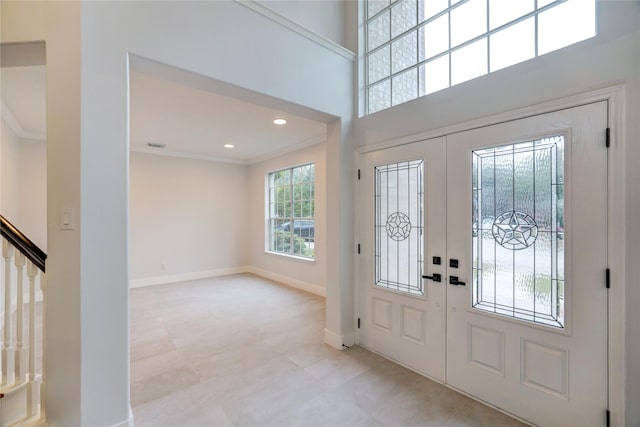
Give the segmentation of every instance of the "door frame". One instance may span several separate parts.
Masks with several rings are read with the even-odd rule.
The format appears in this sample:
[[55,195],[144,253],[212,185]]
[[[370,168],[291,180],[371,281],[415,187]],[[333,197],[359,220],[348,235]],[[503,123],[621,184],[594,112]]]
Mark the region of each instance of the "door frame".
[[[608,383],[608,403],[611,425],[623,427],[625,423],[625,342],[626,250],[625,227],[615,227],[614,224],[625,224],[625,148],[626,144],[624,131],[625,119],[625,84],[620,84],[562,98],[539,104],[453,125],[446,126],[412,135],[389,140],[369,146],[356,148],[355,169],[359,170],[361,154],[439,137],[445,137],[450,134],[475,129],[576,107],[600,101],[607,101],[608,110],[607,122],[610,129],[610,144],[607,161],[608,175],[608,206],[607,225],[610,278],[610,288],[608,292]],[[355,248],[360,243],[360,210],[363,209],[359,183],[356,179],[355,232]],[[355,289],[354,326],[360,316],[359,307],[360,263],[364,261],[357,257],[354,279]],[[356,343],[359,343],[358,330],[356,329]],[[606,279],[603,274],[603,287]]]

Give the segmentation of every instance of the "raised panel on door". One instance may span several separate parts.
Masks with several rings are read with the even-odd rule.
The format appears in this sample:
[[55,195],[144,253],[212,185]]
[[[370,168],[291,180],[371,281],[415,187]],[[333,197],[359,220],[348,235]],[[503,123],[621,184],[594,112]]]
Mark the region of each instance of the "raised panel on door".
[[447,284],[447,383],[532,423],[543,426],[602,426],[607,405],[607,293],[604,281],[607,262],[607,157],[605,145],[607,118],[606,101],[447,136],[447,257],[459,260],[458,268],[448,267],[448,275],[458,277],[458,285]]
[[444,139],[441,138],[373,152],[361,155],[361,178],[359,184],[360,204],[360,267],[359,304],[360,328],[358,332],[359,344],[435,379],[444,381],[446,290],[443,278],[441,282],[424,279],[423,275],[430,276],[434,273],[444,275],[444,264],[433,264],[434,255],[443,259],[445,251],[445,226]]

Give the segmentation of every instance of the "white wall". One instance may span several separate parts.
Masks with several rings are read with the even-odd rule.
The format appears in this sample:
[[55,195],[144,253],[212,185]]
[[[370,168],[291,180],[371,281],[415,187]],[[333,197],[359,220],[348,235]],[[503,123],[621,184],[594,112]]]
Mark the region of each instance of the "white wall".
[[164,277],[171,281],[173,276],[185,276],[200,272],[212,274],[216,270],[244,267],[249,259],[248,242],[249,223],[247,166],[131,152],[130,167],[130,276],[132,280],[143,279],[157,283],[162,282]]
[[18,190],[19,214],[19,228],[29,239],[45,252],[47,251],[47,173],[46,142],[26,139],[20,139],[20,156]]
[[340,0],[307,0],[303,1],[281,0],[258,0],[258,2],[265,6],[308,29],[350,50],[355,51],[355,47],[347,37],[346,20],[345,18],[347,5],[350,1]]
[[[250,216],[249,220],[251,240],[250,249],[250,266],[257,268],[256,273],[271,277],[277,280],[279,276],[292,279],[296,285],[318,294],[326,294],[327,267],[326,212],[326,150],[325,143],[320,143],[304,149],[283,155],[277,158],[254,164],[249,167],[249,208]],[[265,216],[265,180],[268,173],[276,170],[311,162],[315,164],[315,261],[301,260],[265,252],[264,236],[267,224]]]
[[621,83],[626,85],[626,119],[624,129],[618,129],[619,135],[626,134],[626,317],[626,357],[627,363],[626,424],[635,427],[640,425],[640,326],[640,311],[636,309],[640,304],[640,237],[640,193],[637,188],[640,181],[640,122],[638,118],[640,111],[640,1],[598,1],[598,36],[575,45],[451,88],[357,120],[356,125],[356,141],[359,146],[370,146],[403,137],[409,141],[420,137],[415,135],[439,128],[576,94]]
[[1,121],[0,140],[0,213],[15,226],[19,227],[19,191],[18,187],[20,154],[20,143],[19,139],[3,118]]

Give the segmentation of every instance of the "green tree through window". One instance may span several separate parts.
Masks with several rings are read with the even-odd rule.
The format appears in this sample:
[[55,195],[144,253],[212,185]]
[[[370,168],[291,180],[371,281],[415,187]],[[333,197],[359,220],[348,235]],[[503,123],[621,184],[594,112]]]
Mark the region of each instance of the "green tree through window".
[[269,251],[310,258],[314,258],[315,232],[315,224],[314,215],[315,205],[314,164],[307,164],[270,173],[268,177],[269,189]]

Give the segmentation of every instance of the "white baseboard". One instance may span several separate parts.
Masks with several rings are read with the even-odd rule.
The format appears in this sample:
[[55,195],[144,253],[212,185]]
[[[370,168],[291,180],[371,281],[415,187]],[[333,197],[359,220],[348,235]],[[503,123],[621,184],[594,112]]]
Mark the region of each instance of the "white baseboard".
[[[343,336],[332,331],[326,328],[325,327],[324,334],[324,342],[332,347],[339,350],[344,350],[343,343]],[[344,344],[347,345],[349,344]]]
[[319,296],[326,298],[326,288],[322,286],[286,276],[265,270],[252,266],[248,266],[245,272],[254,274],[295,288],[300,289]]
[[297,279],[252,266],[241,266],[235,267],[172,275],[150,277],[140,279],[130,280],[130,288],[135,288],[188,281],[235,274],[249,273],[271,280],[284,284],[291,287],[303,290],[322,297],[326,297],[326,288],[322,286]]
[[241,266],[239,267],[235,267],[186,273],[171,275],[159,276],[130,280],[130,288],[135,288],[158,285],[172,283],[188,281],[215,277],[220,276],[243,273],[248,272],[248,266]]

